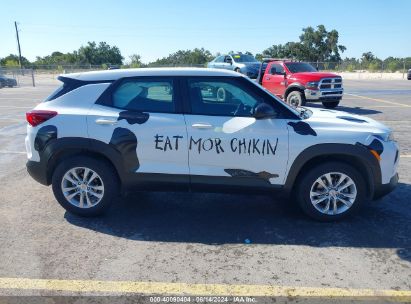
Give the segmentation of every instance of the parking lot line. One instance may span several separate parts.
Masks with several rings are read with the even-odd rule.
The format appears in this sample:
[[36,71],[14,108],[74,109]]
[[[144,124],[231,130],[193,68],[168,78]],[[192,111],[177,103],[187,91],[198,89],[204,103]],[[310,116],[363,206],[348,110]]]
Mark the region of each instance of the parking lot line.
[[353,94],[345,93],[345,95],[353,96],[358,98],[370,100],[379,102],[384,103],[390,104],[403,107],[411,107],[411,105],[404,104],[390,101],[381,99],[373,98],[359,95]]
[[262,285],[201,284],[179,283],[151,282],[121,281],[70,280],[56,279],[2,278],[0,278],[0,289],[27,290],[37,290],[99,293],[103,292],[114,293],[154,294],[171,295],[215,296],[260,296],[283,297],[301,297],[354,298],[367,297],[376,298],[383,297],[393,299],[399,302],[407,302],[411,300],[411,290],[387,290],[365,289],[341,288],[304,287],[290,286]]

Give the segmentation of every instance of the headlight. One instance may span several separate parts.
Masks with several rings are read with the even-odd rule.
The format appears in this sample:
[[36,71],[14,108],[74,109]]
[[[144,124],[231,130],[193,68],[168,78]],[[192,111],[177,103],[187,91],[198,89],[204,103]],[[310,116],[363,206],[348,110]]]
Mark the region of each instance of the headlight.
[[318,87],[319,82],[307,82],[306,85],[307,88],[312,88],[317,89]]
[[374,136],[380,139],[385,142],[390,141],[394,141],[395,139],[394,140],[394,135],[392,131],[388,132],[390,133],[378,134],[374,134]]

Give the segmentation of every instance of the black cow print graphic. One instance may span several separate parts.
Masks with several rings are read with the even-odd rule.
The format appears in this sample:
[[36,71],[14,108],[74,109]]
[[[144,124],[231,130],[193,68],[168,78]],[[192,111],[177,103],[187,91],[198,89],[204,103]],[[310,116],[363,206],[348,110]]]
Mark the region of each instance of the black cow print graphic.
[[353,117],[347,116],[337,116],[337,118],[349,121],[360,123],[369,123],[365,120]]
[[308,135],[317,136],[317,134],[314,129],[312,129],[310,125],[308,123],[301,121],[297,122],[288,122],[288,126],[289,124],[294,130],[297,134],[304,135]]
[[118,121],[122,120],[122,119],[126,120],[129,124],[142,124],[146,122],[149,118],[149,113],[139,112],[134,111],[130,111],[126,110],[119,113]]
[[276,178],[280,175],[276,174],[274,174],[264,171],[258,172],[258,173],[247,170],[239,169],[224,169],[224,171],[233,177],[254,177],[263,179],[269,183],[269,179],[272,178]]
[[34,149],[37,151],[42,151],[50,140],[55,139],[57,139],[57,127],[53,125],[47,125],[49,126],[44,126],[39,129],[36,135],[34,143]]
[[111,145],[121,154],[124,161],[124,165],[126,170],[131,172],[135,172],[140,166],[136,150],[138,142],[136,137],[134,133],[128,129],[119,127],[119,128],[114,129],[111,139],[109,143]]

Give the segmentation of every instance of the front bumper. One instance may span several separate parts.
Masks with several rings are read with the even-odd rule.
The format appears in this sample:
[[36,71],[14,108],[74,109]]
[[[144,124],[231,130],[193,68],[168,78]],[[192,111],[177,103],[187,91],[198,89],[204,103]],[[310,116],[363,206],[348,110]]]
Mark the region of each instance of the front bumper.
[[333,100],[338,101],[336,100],[341,100],[343,96],[343,88],[339,88],[341,89],[333,89],[327,90],[319,89],[315,90],[307,89],[304,90],[305,98],[308,101],[316,101]]
[[389,183],[385,184],[382,184],[375,188],[374,199],[378,199],[388,194],[394,190],[397,185],[399,180],[399,176],[397,172],[390,180]]

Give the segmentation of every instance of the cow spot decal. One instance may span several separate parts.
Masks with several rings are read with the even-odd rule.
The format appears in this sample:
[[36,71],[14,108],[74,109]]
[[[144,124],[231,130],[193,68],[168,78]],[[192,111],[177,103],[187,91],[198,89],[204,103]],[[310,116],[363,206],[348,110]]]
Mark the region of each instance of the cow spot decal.
[[297,134],[302,135],[310,135],[317,136],[317,134],[314,129],[312,129],[310,125],[308,123],[301,121],[297,122],[288,122],[288,126],[289,124],[294,130]]
[[49,126],[44,126],[39,129],[36,135],[34,143],[34,149],[37,151],[42,151],[50,140],[55,139],[57,139],[57,127],[53,125],[47,125]]
[[260,178],[268,182],[269,184],[269,179],[272,178],[277,178],[278,176],[278,174],[274,174],[264,171],[258,172],[258,173],[247,170],[239,169],[224,169],[224,171],[233,177],[253,177]]
[[137,154],[137,139],[134,133],[127,129],[119,127],[114,130],[109,144],[113,146],[122,156],[124,163],[125,168],[131,172],[135,172],[140,166]]
[[356,145],[359,145],[364,147],[370,150],[374,150],[379,155],[381,155],[383,153],[384,149],[384,147],[382,143],[378,139],[374,139],[369,145],[365,145],[361,143],[357,142]]
[[149,118],[149,113],[139,112],[134,111],[130,111],[126,110],[119,113],[118,121],[125,119],[129,124],[142,124],[146,122]]
[[369,123],[365,120],[353,117],[347,116],[338,116],[335,118],[337,118],[349,121],[360,123]]

